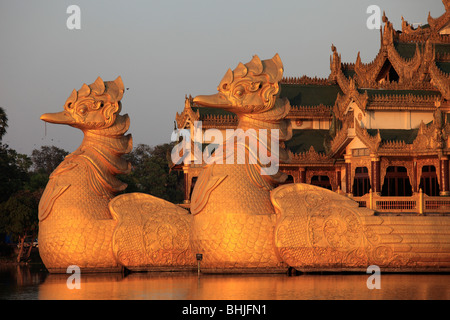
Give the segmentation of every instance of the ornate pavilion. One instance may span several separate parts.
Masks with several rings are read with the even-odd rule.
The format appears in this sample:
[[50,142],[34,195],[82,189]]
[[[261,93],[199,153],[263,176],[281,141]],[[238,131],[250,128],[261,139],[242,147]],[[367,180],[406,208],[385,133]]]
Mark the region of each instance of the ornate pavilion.
[[[402,18],[402,31],[395,30],[387,17],[383,14],[383,26],[380,30],[381,39],[379,52],[371,63],[363,63],[359,53],[354,63],[343,63],[337,47],[331,46],[330,73],[328,78],[312,78],[305,76],[297,78],[285,78],[280,82],[281,91],[280,96],[288,98],[292,107],[286,118],[291,121],[293,133],[292,138],[284,143],[291,156],[290,163],[280,163],[280,169],[289,175],[287,183],[298,182],[316,185],[349,195],[359,201],[362,206],[376,207],[365,202],[370,194],[371,198],[413,197],[418,194],[443,199],[450,194],[449,179],[450,127],[450,0],[443,0],[446,12],[437,18],[428,17],[428,24],[415,28]],[[217,109],[196,106],[191,98],[187,98],[184,110],[175,116],[177,129],[190,128],[195,121],[201,120],[203,128],[235,129],[238,121],[233,113]],[[192,164],[177,168],[185,173],[185,202],[189,203],[191,193],[201,165]],[[390,209],[411,209],[400,205]]]

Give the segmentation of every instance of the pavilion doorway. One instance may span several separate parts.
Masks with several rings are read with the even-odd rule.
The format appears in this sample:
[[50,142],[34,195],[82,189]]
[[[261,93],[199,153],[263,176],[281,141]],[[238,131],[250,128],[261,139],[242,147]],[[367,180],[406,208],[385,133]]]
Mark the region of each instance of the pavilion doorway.
[[352,190],[354,196],[359,197],[369,193],[371,187],[368,169],[365,167],[358,167],[355,169],[355,173],[354,180]]
[[381,193],[382,196],[412,196],[412,189],[406,167],[400,166],[391,166],[387,168]]
[[419,188],[421,188],[423,192],[429,196],[439,196],[439,185],[437,177],[436,170],[435,166],[429,165],[427,166],[423,166],[422,168],[422,172],[420,180]]

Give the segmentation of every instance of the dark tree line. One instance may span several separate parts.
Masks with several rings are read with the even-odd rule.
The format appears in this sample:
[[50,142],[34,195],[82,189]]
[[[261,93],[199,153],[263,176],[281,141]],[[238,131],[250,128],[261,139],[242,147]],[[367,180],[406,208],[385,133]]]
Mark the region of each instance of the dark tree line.
[[[33,150],[31,156],[18,153],[2,142],[3,137],[8,126],[8,120],[4,111],[0,106],[0,240],[0,247],[8,239],[18,243],[19,251],[16,260],[20,261],[21,257],[29,258],[31,246],[25,251],[24,244],[35,239],[38,233],[38,204],[47,183],[50,175],[69,153],[65,150],[54,146],[43,146],[39,149]],[[141,143],[129,154],[125,156],[132,165],[132,170],[130,174],[117,177],[128,185],[126,192],[140,192],[153,195],[175,203],[181,203],[183,199],[183,177],[175,172],[170,172],[167,154],[172,150],[172,144],[163,144],[152,147]]]
[[128,184],[128,186],[125,192],[140,192],[149,194],[164,199],[173,203],[180,203],[184,200],[183,185],[183,175],[176,172],[170,171],[169,164],[169,156],[174,144],[162,144],[152,147],[145,144],[140,144],[130,153],[124,157],[132,163],[132,169],[131,174],[119,176],[120,180]]
[[38,231],[38,205],[44,189],[49,179],[49,175],[64,158],[69,153],[61,148],[44,146],[39,150],[33,150],[31,157],[27,155],[19,153],[5,144],[2,140],[8,126],[8,120],[4,110],[0,107],[0,219],[0,244],[8,239],[19,244],[19,248],[17,259],[19,262],[24,253],[26,259],[29,258],[31,250],[31,244],[28,248],[27,252],[24,252],[24,247],[25,241],[33,242],[37,235]]

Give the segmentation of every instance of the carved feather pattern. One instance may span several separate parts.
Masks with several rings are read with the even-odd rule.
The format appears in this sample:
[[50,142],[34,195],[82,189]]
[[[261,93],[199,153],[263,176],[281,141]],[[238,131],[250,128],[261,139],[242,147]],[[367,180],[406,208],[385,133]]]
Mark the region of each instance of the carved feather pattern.
[[167,270],[171,268],[176,269],[191,268],[195,267],[195,257],[190,248],[190,232],[192,217],[187,211],[176,205],[164,200],[143,193],[132,193],[118,196],[109,202],[109,207],[114,219],[118,221],[117,225],[114,231],[112,242],[112,248],[117,261],[131,270],[149,270],[153,268],[157,269],[163,267]]
[[281,259],[289,265],[299,270],[364,270],[370,265],[374,264],[385,269],[396,270],[427,270],[450,267],[449,221],[434,216],[376,216],[373,211],[365,208],[359,208],[357,203],[345,197],[316,186],[301,184],[283,185],[272,191],[271,198],[277,212],[278,220],[275,229],[275,245]]
[[215,164],[213,164],[205,167],[198,178],[198,182],[195,187],[192,195],[191,204],[191,213],[195,215],[201,212],[201,211],[207,203],[210,195],[213,190],[227,177],[225,176],[213,176],[213,169]]

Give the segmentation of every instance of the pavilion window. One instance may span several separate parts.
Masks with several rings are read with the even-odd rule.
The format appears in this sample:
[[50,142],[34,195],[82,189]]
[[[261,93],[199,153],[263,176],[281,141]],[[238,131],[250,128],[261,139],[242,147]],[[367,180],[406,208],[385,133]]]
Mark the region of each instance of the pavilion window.
[[358,197],[366,194],[370,192],[371,187],[370,182],[368,169],[365,167],[356,167],[355,172],[354,181],[352,191],[353,189],[353,195]]
[[419,188],[421,188],[423,192],[429,196],[439,196],[439,186],[437,178],[436,170],[435,166],[423,166],[422,169],[422,173],[421,175]]
[[355,148],[357,149],[352,149],[352,155],[353,157],[368,156],[370,155],[370,153],[369,149],[365,148]]
[[311,184],[314,185],[327,189],[332,190],[332,188],[329,177],[325,175],[316,175],[311,178]]
[[381,193],[382,196],[412,196],[412,188],[406,168],[401,166],[391,166],[387,168],[385,177]]

